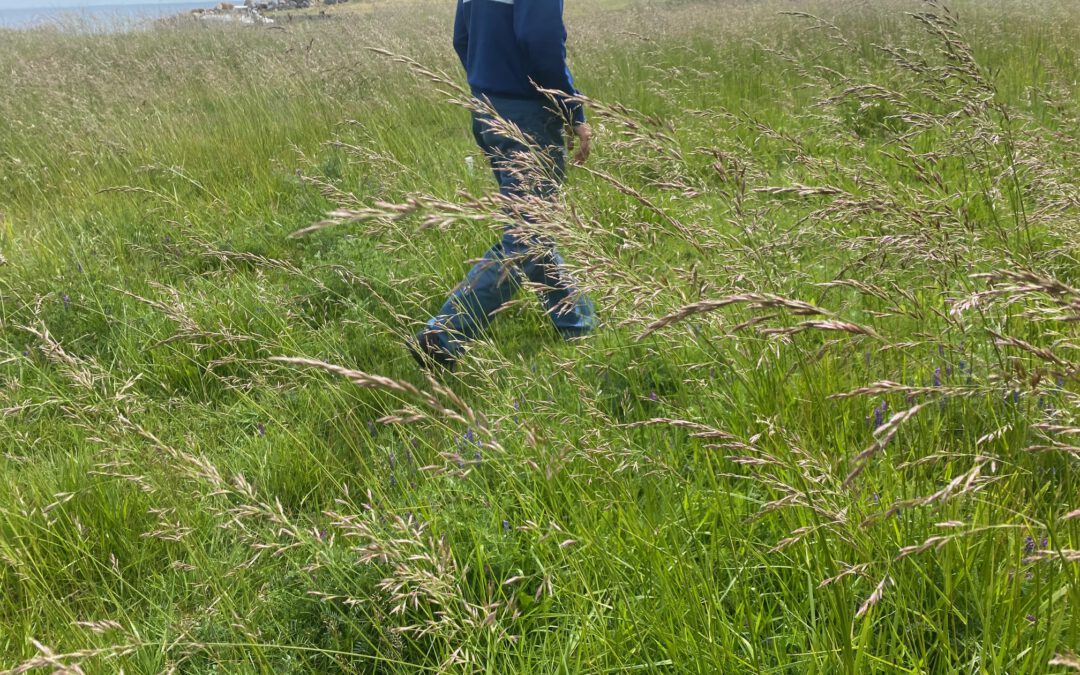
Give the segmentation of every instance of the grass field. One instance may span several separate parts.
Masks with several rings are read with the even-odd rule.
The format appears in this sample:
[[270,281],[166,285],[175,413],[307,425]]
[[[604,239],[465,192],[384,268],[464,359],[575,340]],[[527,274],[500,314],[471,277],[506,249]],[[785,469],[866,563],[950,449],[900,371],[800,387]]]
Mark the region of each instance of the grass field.
[[1038,673],[1080,670],[1080,484],[1073,475],[1080,452],[1080,17],[1073,0],[920,2],[682,0],[569,3],[570,54],[598,139],[589,168],[575,170],[544,222],[597,302],[605,326],[584,342],[560,343],[532,296],[524,292],[452,373],[427,380],[402,347],[502,227],[455,85],[464,79],[449,44],[452,2],[404,1],[268,30],[181,24],[133,34],[0,32],[0,672],[363,673]]

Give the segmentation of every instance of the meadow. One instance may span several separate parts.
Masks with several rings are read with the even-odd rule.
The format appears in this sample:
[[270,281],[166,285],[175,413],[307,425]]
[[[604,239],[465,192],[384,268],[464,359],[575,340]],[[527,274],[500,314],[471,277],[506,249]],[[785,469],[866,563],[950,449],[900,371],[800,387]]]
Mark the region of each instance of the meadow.
[[182,22],[125,34],[0,30],[0,673],[1061,673],[1080,670],[1080,488],[1074,475],[1080,448],[1080,16],[1074,1],[628,0],[568,2],[571,61],[597,136],[593,158],[539,214],[600,310],[603,328],[583,341],[560,342],[532,294],[523,291],[453,372],[425,375],[403,346],[498,234],[502,205],[470,135],[463,75],[450,46],[452,2],[406,0],[356,5],[332,19],[247,28]]

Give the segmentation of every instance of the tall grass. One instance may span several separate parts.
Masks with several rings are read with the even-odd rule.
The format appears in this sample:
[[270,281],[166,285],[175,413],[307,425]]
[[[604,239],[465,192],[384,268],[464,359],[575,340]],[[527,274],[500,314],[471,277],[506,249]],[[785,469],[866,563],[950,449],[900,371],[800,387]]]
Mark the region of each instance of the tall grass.
[[386,4],[338,20],[252,30],[181,24],[121,35],[0,31],[0,489],[0,670],[75,672],[941,672],[1018,673],[1079,670],[1080,533],[1076,478],[1080,293],[1075,256],[1080,208],[1080,19],[1069,2],[769,2],[639,2],[571,8],[572,58],[597,131],[598,151],[555,204],[518,203],[552,232],[601,310],[605,327],[584,342],[560,343],[529,296],[511,304],[452,376],[419,374],[402,346],[500,229],[500,204],[470,138],[445,3]]

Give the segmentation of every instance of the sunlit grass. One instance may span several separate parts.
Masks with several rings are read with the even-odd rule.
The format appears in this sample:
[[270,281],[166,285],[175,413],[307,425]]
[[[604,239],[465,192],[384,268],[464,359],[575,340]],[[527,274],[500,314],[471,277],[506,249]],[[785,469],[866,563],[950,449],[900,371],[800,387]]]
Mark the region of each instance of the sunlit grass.
[[[575,78],[590,97],[598,150],[588,169],[575,170],[546,224],[600,306],[605,328],[584,342],[562,343],[526,293],[469,352],[458,372],[427,380],[403,347],[500,227],[463,108],[447,100],[462,77],[448,41],[453,3],[347,3],[330,19],[255,29],[188,24],[126,35],[0,31],[0,593],[0,669],[77,663],[88,672],[517,672],[1022,673],[1064,669],[1080,645],[1076,482],[1077,271],[1080,21],[1069,2],[960,4],[960,20],[929,3],[626,2],[568,7]],[[441,83],[369,48],[406,56],[451,78]],[[290,236],[341,208],[356,212],[303,237]]]

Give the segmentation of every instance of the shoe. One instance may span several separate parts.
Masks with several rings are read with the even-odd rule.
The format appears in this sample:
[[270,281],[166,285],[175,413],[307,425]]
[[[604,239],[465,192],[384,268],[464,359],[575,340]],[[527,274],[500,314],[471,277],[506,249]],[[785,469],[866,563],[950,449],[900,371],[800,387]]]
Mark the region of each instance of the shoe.
[[419,334],[414,341],[410,341],[407,345],[410,353],[421,368],[433,370],[434,365],[453,372],[457,359],[438,342],[434,333],[425,331]]

